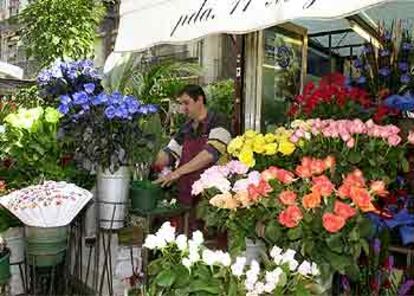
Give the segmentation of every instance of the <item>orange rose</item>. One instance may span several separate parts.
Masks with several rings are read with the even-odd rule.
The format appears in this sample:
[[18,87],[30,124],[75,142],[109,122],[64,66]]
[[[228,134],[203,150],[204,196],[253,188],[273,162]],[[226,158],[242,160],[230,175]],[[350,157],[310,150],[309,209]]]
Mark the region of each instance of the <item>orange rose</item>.
[[292,173],[288,171],[283,169],[279,169],[278,171],[277,169],[276,177],[281,183],[286,184],[291,184],[295,179],[293,173]]
[[335,167],[336,163],[335,157],[333,156],[329,156],[327,157],[326,157],[324,161],[325,163],[326,168],[329,169],[333,169]]
[[273,189],[269,184],[268,182],[262,179],[256,187],[254,184],[250,184],[248,188],[248,192],[252,200],[257,201],[261,198],[259,197],[267,197],[269,193],[273,191]]
[[354,208],[347,204],[339,201],[335,201],[334,208],[334,213],[337,215],[342,217],[346,220],[352,217],[356,214],[356,210]]
[[277,170],[279,170],[276,167],[272,166],[265,170],[261,173],[261,178],[266,181],[273,180],[271,179],[276,179]]
[[296,203],[296,199],[297,197],[296,193],[295,193],[291,191],[287,190],[280,193],[279,198],[282,203],[283,204],[287,206],[289,205],[293,205]]
[[333,192],[335,188],[335,187],[329,179],[324,175],[316,177],[313,177],[312,182],[314,185],[312,188],[312,192],[317,192],[324,197],[326,197],[330,196]]
[[303,218],[303,215],[301,211],[297,206],[292,205],[288,207],[288,208],[281,212],[278,218],[279,222],[284,226],[289,228],[293,228],[297,226]]
[[320,196],[319,192],[313,192],[309,194],[308,194],[303,197],[302,203],[305,209],[312,209],[320,206],[321,202],[321,194]]
[[323,160],[315,159],[314,159],[311,164],[311,169],[312,175],[319,175],[323,173],[326,169],[325,162]]
[[345,199],[350,198],[350,196],[351,186],[345,184],[340,186],[337,193],[340,198]]
[[364,212],[368,212],[375,211],[375,208],[373,204],[372,205],[371,197],[368,191],[364,188],[355,187],[351,187],[350,195],[354,203]]
[[384,197],[388,195],[389,193],[386,189],[385,183],[382,181],[373,181],[370,186],[370,190],[373,194],[377,196]]
[[343,183],[350,186],[365,187],[365,180],[361,171],[357,169],[358,170],[354,170],[352,173],[348,174]]
[[326,230],[331,233],[335,233],[339,231],[343,228],[345,224],[345,220],[343,217],[335,215],[331,213],[325,213],[323,216],[323,225]]
[[299,177],[303,179],[308,178],[310,178],[312,175],[310,168],[302,165],[298,165],[300,166],[297,166],[295,172]]

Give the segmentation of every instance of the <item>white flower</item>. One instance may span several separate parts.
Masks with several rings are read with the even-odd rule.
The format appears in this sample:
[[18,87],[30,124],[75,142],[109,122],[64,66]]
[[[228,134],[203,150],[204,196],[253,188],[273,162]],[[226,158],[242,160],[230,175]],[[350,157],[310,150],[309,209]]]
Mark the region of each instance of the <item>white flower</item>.
[[260,295],[261,294],[265,291],[265,284],[261,282],[257,282],[255,286],[255,288],[256,292]]
[[311,272],[312,276],[319,276],[320,274],[319,268],[318,267],[316,263],[312,263],[311,266]]
[[191,268],[192,264],[191,260],[188,258],[183,258],[182,261],[182,265],[189,269]]
[[171,226],[171,223],[169,222],[165,222],[161,227],[156,234],[159,237],[163,239],[168,243],[170,243],[174,241],[175,239],[175,227]]
[[250,291],[246,293],[246,296],[258,296],[259,294],[255,291]]
[[295,271],[299,264],[298,261],[294,259],[290,259],[288,263],[289,265],[289,267],[291,271]]
[[277,246],[274,246],[270,252],[270,255],[273,259],[280,255],[282,253],[282,249]]
[[274,270],[270,272],[266,272],[265,276],[266,282],[270,284],[274,284],[276,287],[280,280],[280,276],[283,274],[283,270],[279,267]]
[[[292,250],[293,249],[289,249],[283,254],[284,260],[294,259],[295,255],[296,255],[296,251]],[[285,262],[287,262],[286,260]]]
[[288,249],[282,256],[282,262],[280,263],[286,263],[288,264],[291,271],[295,271],[299,264],[295,259],[296,251],[292,250],[293,249]]
[[300,265],[298,269],[298,273],[306,277],[307,276],[311,274],[312,274],[312,269],[311,265],[307,260],[303,261],[301,265]]
[[202,259],[204,263],[210,266],[213,265],[216,261],[216,253],[208,249],[207,249],[203,251],[202,255]]
[[177,248],[181,251],[183,251],[187,250],[188,246],[187,240],[188,240],[186,235],[182,234],[180,234],[176,239]]
[[199,253],[198,252],[198,251],[195,252],[190,250],[189,256],[189,260],[193,263],[195,263],[199,261],[200,261],[201,258]]
[[311,138],[311,133],[310,132],[306,132],[304,133],[305,137],[306,140],[310,140]]
[[146,237],[143,247],[147,248],[148,249],[153,250],[157,248],[158,243],[158,239],[155,235],[151,234]]
[[156,235],[156,243],[157,249],[163,249],[167,246],[167,242],[163,237],[159,236]]
[[177,200],[176,199],[172,199],[170,202],[171,207],[172,206],[177,204]]
[[222,265],[226,267],[229,267],[231,264],[231,258],[229,254],[230,253],[226,253],[222,252],[220,254],[219,260]]
[[267,282],[264,287],[264,291],[267,293],[272,293],[275,288],[276,288],[276,284],[275,284],[271,282]]
[[254,271],[255,273],[259,273],[260,271],[260,266],[258,262],[254,259],[251,262],[250,266],[250,270]]
[[5,127],[4,125],[0,125],[0,134],[5,133],[6,128]]
[[239,277],[243,275],[244,268],[246,263],[246,258],[244,257],[237,257],[235,263],[231,266],[231,270],[233,275]]
[[193,240],[198,246],[202,244],[204,241],[203,233],[201,231],[197,230],[198,231],[193,232],[192,238]]

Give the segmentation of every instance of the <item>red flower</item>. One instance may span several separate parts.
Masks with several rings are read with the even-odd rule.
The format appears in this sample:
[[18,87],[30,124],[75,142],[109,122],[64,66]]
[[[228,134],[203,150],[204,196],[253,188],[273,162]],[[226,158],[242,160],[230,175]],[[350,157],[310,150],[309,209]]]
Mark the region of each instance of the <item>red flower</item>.
[[273,189],[269,184],[268,182],[262,179],[257,186],[256,186],[252,184],[249,185],[248,190],[249,195],[252,200],[255,201],[259,200],[260,197],[267,197],[268,195]]
[[312,192],[317,192],[324,197],[326,197],[330,196],[333,192],[335,188],[334,184],[324,175],[316,177],[313,177],[312,182],[314,184],[312,187]]
[[292,205],[293,205],[296,203],[296,199],[297,197],[296,193],[288,190],[287,190],[280,193],[279,198],[282,203],[283,204],[287,206]]
[[302,200],[302,205],[303,205],[305,209],[313,209],[320,206],[321,202],[321,196],[319,192],[312,192],[312,193],[305,195]]
[[323,225],[326,230],[331,233],[335,233],[339,231],[343,228],[345,224],[345,220],[343,217],[330,213],[325,213],[323,216]]
[[356,210],[354,208],[347,204],[339,201],[335,201],[334,208],[334,213],[337,215],[342,217],[346,220],[352,217],[356,214]]
[[351,187],[350,195],[354,203],[364,212],[371,212],[376,210],[372,202],[371,197],[369,193],[365,188],[355,187]]
[[284,226],[289,228],[293,228],[297,226],[303,218],[303,215],[301,211],[298,206],[292,205],[285,210],[281,212],[278,218],[279,222]]

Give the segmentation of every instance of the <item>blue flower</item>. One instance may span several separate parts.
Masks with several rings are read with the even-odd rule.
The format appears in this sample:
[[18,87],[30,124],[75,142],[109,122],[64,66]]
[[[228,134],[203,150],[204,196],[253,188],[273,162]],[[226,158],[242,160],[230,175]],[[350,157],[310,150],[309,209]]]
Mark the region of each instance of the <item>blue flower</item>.
[[150,112],[149,111],[148,105],[141,105],[139,108],[138,112],[141,114],[146,115]]
[[391,71],[389,67],[383,67],[385,68],[381,68],[379,71],[380,75],[384,77],[388,77],[391,73]]
[[363,64],[361,60],[360,59],[356,59],[354,62],[354,66],[358,69],[362,68]]
[[390,55],[390,52],[387,48],[386,50],[382,50],[380,51],[380,55],[381,57],[385,57]]
[[357,83],[360,84],[365,84],[367,79],[366,78],[366,77],[361,75],[357,80]]
[[105,116],[109,119],[113,119],[115,117],[116,113],[116,108],[113,106],[109,106],[105,109],[104,113],[105,111]]
[[69,106],[66,104],[60,104],[58,108],[58,110],[61,114],[66,115],[69,111]]
[[69,95],[62,95],[61,97],[60,95],[60,100],[61,104],[67,105],[71,104],[72,100]]
[[109,98],[108,102],[112,105],[120,105],[122,103],[123,97],[121,93],[117,91],[118,92],[113,92],[109,97]]
[[141,105],[138,100],[137,101],[134,97],[130,97],[130,99],[126,100],[126,106],[128,110],[129,113],[134,114],[138,112],[139,110],[140,105]]
[[156,105],[151,104],[147,105],[148,107],[149,114],[150,113],[156,113],[158,111],[158,107]]
[[403,74],[400,79],[401,83],[406,84],[410,83],[411,79],[410,75],[408,74]]
[[99,105],[103,104],[107,102],[108,102],[108,95],[105,93],[104,92],[100,93],[97,97],[96,95],[92,100],[91,103],[96,106]]
[[77,78],[78,78],[78,74],[77,70],[73,69],[69,69],[71,70],[67,71],[67,73],[66,73],[69,79],[74,80]]
[[121,106],[117,108],[116,107],[115,116],[119,118],[124,119],[128,118],[129,115],[128,110],[125,106]]
[[44,70],[40,72],[37,78],[38,83],[41,85],[45,85],[49,83],[51,79],[51,75],[50,71],[46,70]]
[[59,68],[61,67],[55,67],[51,69],[51,76],[54,78],[63,78],[63,74],[61,69]]
[[88,101],[88,94],[86,92],[82,91],[81,92],[77,92],[73,94],[73,100],[75,105],[82,105],[87,103]]
[[87,83],[83,85],[84,89],[85,89],[86,93],[91,94],[94,92],[96,87],[94,83]]
[[397,65],[399,65],[399,69],[403,72],[407,72],[409,67],[408,63],[406,62],[401,62]]
[[404,96],[398,95],[393,95],[385,99],[384,103],[387,107],[398,109],[402,111],[412,111],[414,108],[414,98],[410,93],[406,93]]
[[410,43],[404,42],[402,46],[403,50],[405,51],[409,51],[413,49],[413,45]]

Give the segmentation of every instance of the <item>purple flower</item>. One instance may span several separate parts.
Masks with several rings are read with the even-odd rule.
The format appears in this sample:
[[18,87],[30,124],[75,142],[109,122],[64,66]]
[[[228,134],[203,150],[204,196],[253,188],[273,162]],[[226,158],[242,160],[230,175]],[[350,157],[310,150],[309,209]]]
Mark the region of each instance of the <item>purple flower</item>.
[[77,70],[71,69],[68,72],[67,70],[67,75],[69,79],[74,80],[78,77],[78,73]]
[[389,67],[383,67],[385,68],[381,68],[379,71],[380,75],[384,77],[388,77],[391,73],[391,71]]
[[401,296],[409,296],[409,294],[408,294],[413,286],[414,286],[414,280],[407,280],[401,287],[398,292],[398,295]]
[[364,54],[371,53],[372,52],[372,48],[369,46],[364,46],[362,49],[362,51]]
[[132,97],[132,98],[126,101],[126,106],[128,110],[129,113],[134,114],[138,112],[140,105],[139,101]]
[[105,116],[109,119],[113,119],[115,117],[116,109],[114,106],[110,106],[106,108],[104,112],[105,112]]
[[78,105],[82,105],[87,103],[88,101],[88,94],[83,91],[79,92],[77,92],[73,94],[73,98],[74,104]]
[[390,32],[386,32],[383,37],[384,37],[384,40],[389,41],[392,39],[392,33]]
[[373,248],[375,255],[379,255],[379,254],[381,250],[381,241],[377,238],[376,238],[373,243]]
[[341,280],[342,286],[344,290],[344,291],[349,292],[351,289],[349,281],[347,277],[345,276],[341,276]]
[[94,97],[91,102],[94,106],[100,105],[105,103],[108,102],[108,95],[103,92],[99,94],[100,95]]
[[112,105],[117,105],[121,104],[121,103],[123,99],[123,97],[121,93],[119,92],[113,92],[109,97],[109,98],[108,102]]
[[115,116],[119,118],[125,119],[128,118],[129,115],[128,110],[125,106],[121,106],[118,108],[116,108],[115,112]]
[[413,45],[410,43],[404,42],[402,46],[402,49],[405,51],[409,51],[413,49]]
[[411,79],[410,75],[408,74],[403,74],[400,79],[401,83],[406,84],[410,83]]
[[361,60],[360,59],[356,59],[354,62],[354,66],[358,69],[362,68],[363,66],[363,64]]
[[403,72],[407,72],[409,68],[409,66],[407,62],[401,62],[397,65],[399,65],[399,69]]
[[61,114],[65,115],[69,112],[69,108],[67,104],[60,104],[58,108],[58,110]]
[[387,49],[383,50],[380,51],[380,56],[383,57],[389,56],[390,55],[390,51]]
[[86,83],[88,84],[84,84],[83,86],[86,92],[86,93],[91,94],[94,92],[96,87],[94,83]]

